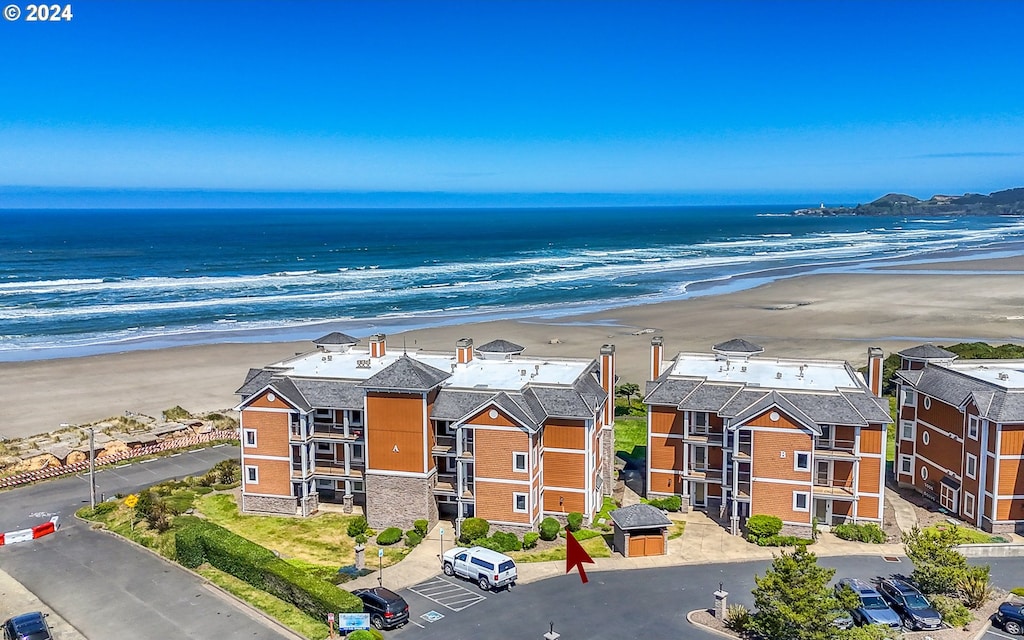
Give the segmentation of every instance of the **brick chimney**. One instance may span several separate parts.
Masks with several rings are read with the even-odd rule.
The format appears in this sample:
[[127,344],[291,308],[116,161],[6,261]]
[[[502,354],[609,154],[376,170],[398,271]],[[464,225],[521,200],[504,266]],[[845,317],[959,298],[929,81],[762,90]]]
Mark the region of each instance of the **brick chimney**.
[[607,344],[601,347],[600,352],[600,377],[601,385],[608,395],[604,409],[604,425],[610,425],[614,424],[615,412],[615,345]]
[[868,373],[867,371],[868,385],[872,394],[877,397],[881,397],[883,384],[883,362],[884,358],[882,349],[877,347],[870,347],[868,350]]
[[466,364],[473,360],[473,338],[462,338],[457,341],[456,346],[457,362],[460,364]]
[[386,338],[384,334],[374,334],[369,339],[370,358],[380,358],[384,356],[386,352]]
[[650,380],[655,380],[660,376],[663,359],[663,346],[664,340],[662,336],[658,336],[651,339],[651,371]]

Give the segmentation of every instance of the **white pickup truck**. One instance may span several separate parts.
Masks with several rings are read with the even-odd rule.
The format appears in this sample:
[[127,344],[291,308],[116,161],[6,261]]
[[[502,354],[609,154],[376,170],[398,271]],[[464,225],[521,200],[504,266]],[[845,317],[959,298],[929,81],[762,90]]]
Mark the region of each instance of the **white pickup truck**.
[[510,588],[514,587],[517,576],[517,570],[514,562],[510,557],[492,550],[477,546],[470,548],[456,547],[445,552],[442,559],[443,571],[448,576],[456,575],[476,582],[481,590],[489,590],[506,586]]

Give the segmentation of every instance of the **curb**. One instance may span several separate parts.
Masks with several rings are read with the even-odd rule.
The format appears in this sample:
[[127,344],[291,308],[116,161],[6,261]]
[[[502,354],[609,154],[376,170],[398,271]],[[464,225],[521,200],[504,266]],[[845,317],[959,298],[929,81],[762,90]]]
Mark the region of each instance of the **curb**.
[[727,638],[730,640],[736,640],[740,636],[731,635],[714,628],[708,626],[701,623],[695,622],[691,616],[695,613],[703,612],[707,612],[707,609],[697,609],[699,610],[694,610],[687,613],[686,618],[688,622],[706,632],[714,634],[720,637]]
[[120,541],[130,544],[152,555],[165,563],[190,574],[201,581],[203,587],[212,591],[218,596],[238,606],[254,618],[258,619],[266,625],[295,640],[307,640],[304,636],[272,617],[210,581],[208,578],[165,557],[153,550],[130,539],[109,530],[102,524],[80,518],[76,513],[75,518],[88,526],[90,530],[102,532],[115,538]]
[[46,522],[29,528],[8,532],[0,533],[0,546],[24,542],[28,542],[54,533],[59,525],[59,516],[53,516]]

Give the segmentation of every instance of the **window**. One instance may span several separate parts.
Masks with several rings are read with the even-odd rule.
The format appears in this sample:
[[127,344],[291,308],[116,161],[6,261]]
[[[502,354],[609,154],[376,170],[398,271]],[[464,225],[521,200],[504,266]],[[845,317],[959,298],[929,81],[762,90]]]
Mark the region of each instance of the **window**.
[[253,429],[243,429],[245,446],[247,448],[252,448],[257,446],[257,431]]
[[954,513],[956,513],[958,506],[958,490],[951,487],[944,482],[940,484],[940,505],[945,509]]
[[323,452],[330,453],[332,450],[332,444],[330,443],[316,442],[316,448],[317,452]]
[[809,493],[805,492],[793,492],[793,511],[809,511]]
[[978,417],[974,415],[970,415],[968,418],[968,428],[967,432],[970,439],[978,440],[979,428],[979,421]]
[[925,431],[922,434],[922,442],[925,446],[926,445],[930,444],[930,436],[929,432]]
[[900,421],[900,440],[915,441],[915,423],[912,421]]
[[352,491],[361,493],[365,491],[364,485],[364,481],[352,481]]
[[513,511],[517,513],[527,513],[527,493],[513,493]]
[[794,469],[797,471],[809,471],[810,467],[811,457],[809,452],[796,451],[794,457]]
[[925,396],[923,400],[923,406],[925,410],[930,410],[931,408],[931,398],[927,396]]
[[963,498],[963,512],[965,516],[972,517],[974,516],[975,506],[975,497],[973,494],[965,492]]
[[708,433],[708,413],[704,412],[693,412],[692,415],[691,423],[694,427],[694,433]]
[[966,456],[965,472],[968,478],[974,479],[976,478],[977,468],[977,457],[972,454],[968,453]]
[[364,448],[362,444],[351,444],[351,454],[353,460],[362,460],[364,456]]
[[900,455],[900,474],[913,475],[913,458],[910,456]]
[[246,484],[258,484],[258,466],[245,466],[246,476]]
[[333,420],[334,414],[332,409],[326,409],[319,408],[314,410],[314,419],[323,419],[323,421],[329,421]]
[[528,464],[528,454],[524,452],[513,452],[513,470],[516,472],[526,472]]
[[920,476],[922,480],[927,480],[928,478],[928,471],[927,467],[923,466],[922,465],[920,472]]
[[902,393],[903,405],[906,406],[912,406],[916,405],[916,392],[912,389],[903,389]]
[[363,424],[363,420],[362,411],[358,410],[352,410],[348,412],[349,414],[349,424],[352,426],[360,426]]

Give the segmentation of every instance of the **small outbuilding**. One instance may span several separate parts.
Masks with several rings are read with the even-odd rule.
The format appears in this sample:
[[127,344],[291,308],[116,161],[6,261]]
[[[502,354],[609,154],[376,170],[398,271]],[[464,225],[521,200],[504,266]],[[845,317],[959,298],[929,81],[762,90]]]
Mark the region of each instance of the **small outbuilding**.
[[614,530],[614,550],[626,557],[634,557],[663,555],[667,554],[667,545],[668,529],[671,523],[661,510],[646,504],[635,504],[611,512]]

